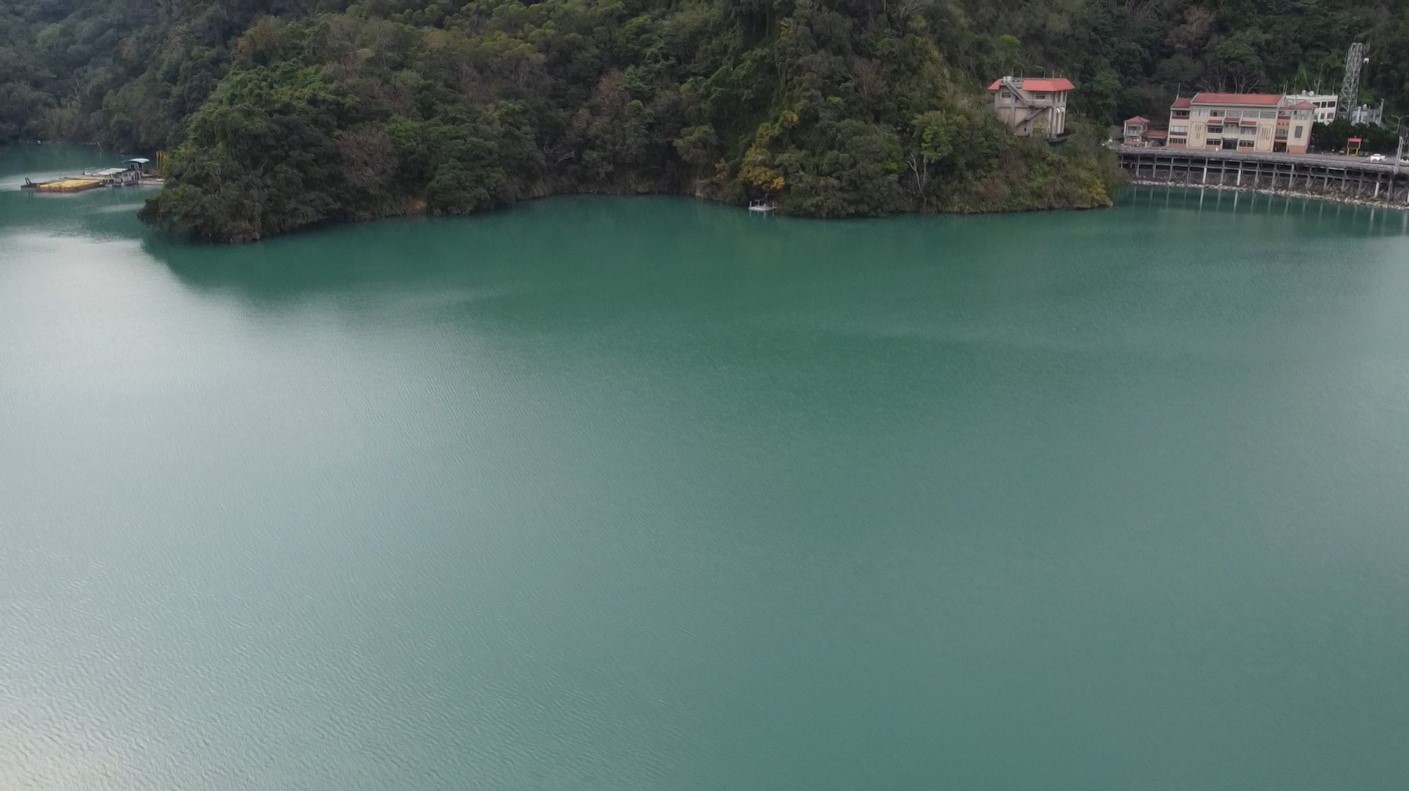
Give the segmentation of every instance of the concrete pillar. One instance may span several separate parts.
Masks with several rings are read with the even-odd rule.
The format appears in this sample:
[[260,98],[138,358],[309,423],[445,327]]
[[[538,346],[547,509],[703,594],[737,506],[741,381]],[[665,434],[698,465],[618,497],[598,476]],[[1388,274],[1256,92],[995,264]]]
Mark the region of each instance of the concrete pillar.
[[1236,186],[1240,187],[1242,182],[1243,170],[1243,162],[1239,159],[1238,164],[1237,175],[1235,185]]
[[1207,184],[1208,166],[1206,159],[1203,165],[1202,176],[1201,184]]

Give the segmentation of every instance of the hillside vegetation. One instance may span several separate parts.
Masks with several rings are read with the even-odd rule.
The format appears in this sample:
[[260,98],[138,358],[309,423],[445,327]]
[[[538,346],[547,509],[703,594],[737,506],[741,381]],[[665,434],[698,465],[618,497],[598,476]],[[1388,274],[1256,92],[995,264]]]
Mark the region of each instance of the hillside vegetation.
[[[473,0],[162,0],[137,5],[108,0],[0,0],[0,139],[95,140],[126,151],[171,150],[168,186],[143,211],[148,222],[211,240],[250,240],[313,225],[418,212],[464,213],[563,192],[670,192],[735,201],[767,197],[789,213],[833,217],[920,211],[996,211],[1109,205],[1115,173],[1097,145],[1106,124],[1128,113],[1161,114],[1176,87],[1277,88],[1310,69],[1338,82],[1338,53],[1353,36],[1380,46],[1409,39],[1409,31],[1382,9],[1358,3],[1226,3],[980,0]],[[1078,84],[1076,138],[1062,146],[1015,139],[987,113],[984,86],[993,76],[1047,69],[1070,74]],[[1400,103],[1407,81],[1386,58],[1367,70],[1366,87]]]

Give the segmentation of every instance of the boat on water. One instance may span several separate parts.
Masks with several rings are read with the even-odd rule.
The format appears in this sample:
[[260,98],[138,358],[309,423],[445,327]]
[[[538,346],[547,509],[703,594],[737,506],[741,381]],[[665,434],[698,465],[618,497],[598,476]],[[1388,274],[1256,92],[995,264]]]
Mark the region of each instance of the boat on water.
[[777,207],[775,205],[763,200],[755,200],[750,202],[748,209],[750,212],[763,213],[769,213],[775,211]]
[[20,188],[39,192],[51,192],[64,193],[79,192],[102,187],[104,182],[99,178],[86,176],[67,177],[48,181],[35,182],[27,178]]
[[40,192],[69,193],[85,191],[101,187],[137,186],[146,183],[161,183],[160,179],[153,177],[148,168],[150,160],[143,158],[136,158],[125,161],[125,167],[113,167],[85,170],[79,175],[71,176],[45,181],[36,182],[26,178],[20,189]]

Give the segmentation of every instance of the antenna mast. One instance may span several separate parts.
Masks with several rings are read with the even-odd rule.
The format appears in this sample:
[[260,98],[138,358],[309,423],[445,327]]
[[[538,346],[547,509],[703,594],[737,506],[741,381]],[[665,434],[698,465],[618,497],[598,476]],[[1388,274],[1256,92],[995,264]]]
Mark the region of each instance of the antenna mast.
[[1345,72],[1338,103],[1338,113],[1344,117],[1350,118],[1358,101],[1359,93],[1360,74],[1363,64],[1369,60],[1364,56],[1365,48],[1364,43],[1356,42],[1350,46],[1345,63]]

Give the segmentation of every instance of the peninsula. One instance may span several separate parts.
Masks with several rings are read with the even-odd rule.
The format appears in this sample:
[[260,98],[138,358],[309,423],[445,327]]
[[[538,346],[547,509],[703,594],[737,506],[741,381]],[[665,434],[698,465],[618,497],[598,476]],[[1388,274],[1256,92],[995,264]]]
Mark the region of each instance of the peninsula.
[[820,217],[871,216],[911,211],[982,212],[1106,207],[1121,176],[1116,157],[1101,145],[1118,119],[1152,115],[1184,89],[1241,90],[1302,87],[1337,80],[1346,40],[1362,41],[1384,67],[1367,69],[1359,92],[1404,107],[1407,88],[1399,75],[1406,34],[1372,1],[1299,4],[1296,12],[1175,0],[1123,3],[1082,0],[1057,8],[1032,0],[996,4],[967,0],[542,0],[267,0],[163,2],[132,8],[115,0],[0,1],[0,140],[94,141],[127,153],[164,152],[166,186],[142,210],[144,220],[172,231],[213,241],[250,241],[301,228],[416,213],[463,214],[542,196],[571,193],[666,193],[772,206],[782,213]]

